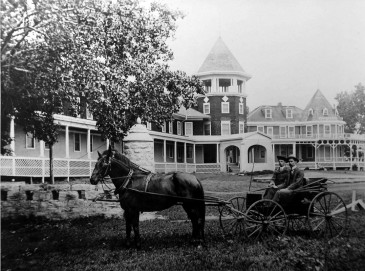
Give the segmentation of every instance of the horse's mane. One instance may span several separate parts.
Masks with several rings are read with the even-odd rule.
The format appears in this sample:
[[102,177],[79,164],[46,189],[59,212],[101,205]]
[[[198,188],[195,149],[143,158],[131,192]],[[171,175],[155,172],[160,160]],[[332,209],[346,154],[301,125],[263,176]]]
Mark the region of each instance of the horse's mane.
[[[146,172],[150,172],[149,170],[145,169],[138,165],[134,163],[128,158],[123,154],[117,151],[118,150],[113,150],[113,154],[115,159],[120,161],[128,167],[133,169],[137,169]],[[103,153],[103,155],[107,155],[109,151],[110,150],[105,150]]]

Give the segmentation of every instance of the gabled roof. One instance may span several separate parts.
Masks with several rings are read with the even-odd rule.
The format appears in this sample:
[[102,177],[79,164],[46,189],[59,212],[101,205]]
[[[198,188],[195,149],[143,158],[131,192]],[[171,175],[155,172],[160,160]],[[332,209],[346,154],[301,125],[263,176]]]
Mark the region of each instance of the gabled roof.
[[[273,106],[260,106],[249,113],[247,120],[249,122],[293,122],[293,121],[301,119],[302,115],[302,109],[299,108],[295,106],[284,106],[280,104],[281,105]],[[265,118],[265,109],[271,109],[272,111],[272,118]],[[293,114],[293,118],[286,118],[286,109],[291,109]]]
[[238,73],[250,78],[252,77],[246,74],[244,70],[223,41],[221,37],[219,37],[197,73],[198,75],[213,72],[229,72]]
[[192,108],[187,109],[183,106],[181,106],[178,112],[174,114],[173,113],[174,117],[185,120],[198,120],[209,119],[211,118],[210,115],[207,115],[200,112]]
[[[336,114],[336,110],[332,108],[332,107],[320,90],[317,90],[305,108],[303,112],[302,121],[312,121],[329,119],[334,120],[332,119],[342,120],[342,118],[337,115]],[[325,108],[329,111],[327,116],[323,115],[323,111]],[[309,114],[310,109],[314,110],[313,111],[313,115]]]

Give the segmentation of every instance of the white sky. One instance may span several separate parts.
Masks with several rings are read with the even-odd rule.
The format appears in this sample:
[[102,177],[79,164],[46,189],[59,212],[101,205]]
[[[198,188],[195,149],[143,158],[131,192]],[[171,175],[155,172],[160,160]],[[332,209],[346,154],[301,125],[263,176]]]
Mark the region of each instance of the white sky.
[[279,101],[286,105],[294,105],[303,109],[318,88],[322,91],[331,104],[335,103],[334,97],[341,91],[354,90],[354,86],[360,82],[365,85],[365,0],[156,0],[167,4],[171,9],[179,9],[186,14],[184,19],[178,21],[178,28],[174,40],[170,42],[175,58],[171,65],[172,69],[182,70],[191,75],[197,72],[219,36],[221,37],[246,72],[252,75],[246,86],[248,96],[247,103],[251,110],[260,105],[276,105]]

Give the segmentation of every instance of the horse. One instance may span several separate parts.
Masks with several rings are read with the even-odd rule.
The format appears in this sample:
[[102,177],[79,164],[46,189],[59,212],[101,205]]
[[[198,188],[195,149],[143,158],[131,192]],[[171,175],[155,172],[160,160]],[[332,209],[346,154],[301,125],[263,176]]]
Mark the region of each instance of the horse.
[[180,172],[176,172],[164,174],[160,173],[156,174],[144,169],[132,162],[124,155],[110,148],[102,153],[98,152],[99,156],[90,179],[91,184],[96,185],[99,181],[103,182],[105,178],[110,178],[115,186],[115,194],[119,196],[120,205],[124,211],[124,217],[126,224],[126,245],[128,248],[131,244],[130,240],[132,228],[134,232],[134,241],[137,248],[141,247],[139,228],[139,218],[140,212],[160,211],[168,208],[180,202],[192,223],[192,238],[193,242],[204,243],[204,237],[205,211],[204,191],[201,183],[194,174]]

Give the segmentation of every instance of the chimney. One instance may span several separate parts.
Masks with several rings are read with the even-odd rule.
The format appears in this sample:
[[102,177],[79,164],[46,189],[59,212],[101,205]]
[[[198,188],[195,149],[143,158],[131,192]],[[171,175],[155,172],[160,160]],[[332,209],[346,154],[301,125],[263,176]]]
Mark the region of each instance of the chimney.
[[280,102],[276,105],[278,106],[282,106],[282,103]]

